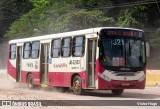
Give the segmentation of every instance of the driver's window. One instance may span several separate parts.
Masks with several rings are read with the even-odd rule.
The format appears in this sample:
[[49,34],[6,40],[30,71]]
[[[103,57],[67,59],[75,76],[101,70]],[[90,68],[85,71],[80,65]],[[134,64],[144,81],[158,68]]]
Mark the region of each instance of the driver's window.
[[134,41],[131,46],[131,55],[134,56],[139,57],[140,55],[140,41]]

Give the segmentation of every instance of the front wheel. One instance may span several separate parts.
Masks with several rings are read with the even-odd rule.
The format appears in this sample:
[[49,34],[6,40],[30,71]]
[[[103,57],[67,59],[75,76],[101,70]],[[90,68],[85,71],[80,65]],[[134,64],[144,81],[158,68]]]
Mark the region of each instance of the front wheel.
[[74,94],[78,95],[82,95],[83,94],[82,83],[80,76],[75,76],[73,80],[73,90]]
[[113,91],[112,89],[112,94],[117,95],[121,95],[123,93],[124,89],[114,89]]

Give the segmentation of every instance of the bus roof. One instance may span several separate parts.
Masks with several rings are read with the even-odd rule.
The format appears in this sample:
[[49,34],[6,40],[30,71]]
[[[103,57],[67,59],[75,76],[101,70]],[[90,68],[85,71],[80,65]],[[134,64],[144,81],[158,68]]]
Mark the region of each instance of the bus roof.
[[140,31],[144,32],[143,31],[143,30],[131,28],[116,27],[100,27],[96,28],[93,28],[80,30],[68,32],[54,34],[39,36],[26,38],[18,39],[10,40],[9,43],[21,43],[31,41],[36,41],[49,39],[58,38],[66,37],[70,36],[74,36],[88,34],[97,33],[98,31],[98,33],[103,29],[126,29]]

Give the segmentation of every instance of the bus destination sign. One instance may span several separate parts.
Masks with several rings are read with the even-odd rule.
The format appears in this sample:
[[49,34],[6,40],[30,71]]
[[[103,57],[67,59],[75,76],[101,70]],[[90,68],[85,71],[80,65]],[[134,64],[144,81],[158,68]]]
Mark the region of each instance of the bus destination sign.
[[117,36],[130,37],[142,37],[143,35],[143,33],[141,31],[129,30],[120,29],[122,30],[118,29],[115,29],[117,30],[111,29],[113,30],[106,30],[106,35],[109,36]]

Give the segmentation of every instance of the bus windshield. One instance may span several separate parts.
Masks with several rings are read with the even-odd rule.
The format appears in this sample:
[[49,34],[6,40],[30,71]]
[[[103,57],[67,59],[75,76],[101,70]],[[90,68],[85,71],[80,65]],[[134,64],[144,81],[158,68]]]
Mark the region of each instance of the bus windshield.
[[125,67],[130,67],[128,68],[137,67],[144,67],[145,65],[146,60],[145,59],[145,45],[143,40],[139,39],[123,38],[108,37],[106,37],[108,38],[103,38],[101,42],[100,51],[99,56],[100,54],[100,63],[104,66],[108,66]]

